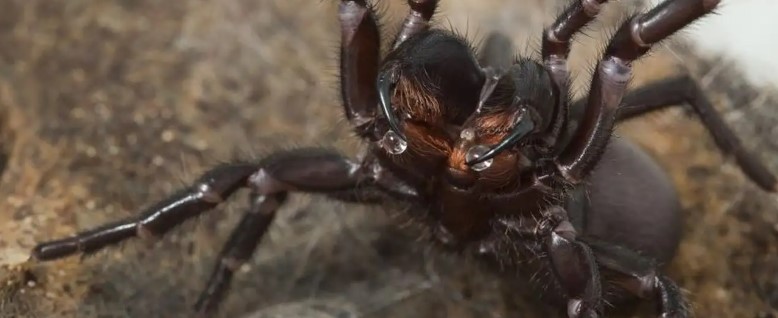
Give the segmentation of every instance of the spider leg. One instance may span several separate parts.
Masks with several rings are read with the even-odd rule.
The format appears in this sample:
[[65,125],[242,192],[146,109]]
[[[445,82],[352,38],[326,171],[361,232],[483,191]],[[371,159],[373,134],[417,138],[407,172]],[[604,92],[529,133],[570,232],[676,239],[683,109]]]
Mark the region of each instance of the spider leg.
[[653,286],[651,286],[654,291],[654,297],[659,300],[657,309],[660,317],[676,317],[683,318],[691,316],[690,307],[683,295],[679,286],[669,278],[663,275],[655,276]]
[[588,317],[597,317],[602,310],[603,301],[600,275],[594,254],[589,246],[576,238],[576,232],[572,224],[566,219],[567,212],[560,207],[553,207],[552,213],[559,216],[564,216],[564,220],[557,225],[554,230],[550,232],[546,239],[546,250],[554,275],[568,298],[567,310],[569,318]]
[[38,260],[45,261],[57,259],[79,253],[91,254],[109,245],[116,244],[133,237],[150,237],[162,235],[180,223],[216,206],[239,188],[244,186],[249,176],[256,171],[257,166],[249,164],[233,164],[217,167],[205,173],[193,185],[174,195],[153,205],[138,216],[100,226],[80,233],[68,238],[41,243],[33,248],[32,257]]
[[544,65],[548,71],[557,87],[559,99],[557,105],[557,112],[551,124],[552,129],[546,137],[555,149],[560,149],[562,140],[559,136],[563,134],[567,126],[570,111],[567,96],[570,88],[570,80],[567,60],[571,49],[571,41],[574,35],[579,32],[589,23],[595,19],[601,7],[607,0],[577,0],[570,4],[548,28],[544,29],[541,52]]
[[220,254],[220,261],[216,266],[205,289],[196,305],[196,310],[203,314],[210,312],[216,308],[228,288],[233,273],[244,262],[249,259],[289,192],[321,193],[351,201],[371,203],[376,202],[377,194],[382,191],[389,195],[418,200],[416,192],[387,175],[368,157],[362,165],[351,161],[336,152],[320,149],[299,149],[274,154],[255,164],[231,164],[220,166],[205,173],[196,183],[177,194],[154,205],[139,216],[101,226],[65,239],[41,243],[32,250],[32,258],[43,261],[56,259],[78,253],[88,254],[135,236],[160,236],[175,226],[208,210],[213,208],[241,187],[249,187],[252,191],[249,209],[231,235]]
[[393,48],[396,48],[403,42],[414,35],[429,29],[430,25],[429,23],[437,7],[438,0],[408,0],[408,4],[410,8],[410,12],[406,17],[403,23],[401,31],[398,34],[394,43]]
[[570,4],[560,16],[555,21],[552,25],[544,30],[541,53],[545,65],[551,74],[557,84],[563,92],[567,91],[569,76],[567,61],[570,51],[572,37],[583,29],[585,25],[594,20],[599,12],[602,4],[608,0],[579,0]]
[[764,165],[758,158],[744,149],[742,143],[723,120],[694,80],[688,76],[680,76],[680,77],[668,79],[647,85],[627,94],[617,112],[617,121],[626,120],[675,105],[689,104],[712,136],[715,142],[723,153],[734,156],[737,163],[746,175],[764,190],[774,192],[778,190],[776,186],[776,178]]
[[250,259],[273,219],[277,210],[284,202],[289,191],[321,193],[343,201],[366,203],[380,203],[388,195],[405,198],[412,201],[417,199],[414,191],[404,187],[389,175],[383,174],[381,168],[373,166],[378,163],[368,156],[361,166],[334,152],[319,150],[298,150],[272,155],[261,164],[262,168],[249,179],[249,186],[252,190],[249,209],[233,232],[220,253],[219,260],[214,269],[205,288],[195,306],[195,310],[202,315],[215,311],[227,292],[234,273],[244,263]]
[[632,74],[631,63],[648,52],[652,44],[662,40],[713,10],[720,0],[666,0],[650,11],[633,17],[623,24],[612,39],[606,50],[605,55],[597,66],[591,85],[589,97],[582,121],[573,136],[571,141],[562,151],[556,160],[557,167],[567,181],[576,184],[582,181],[598,162],[608,142],[616,120],[616,113]]
[[341,25],[340,71],[341,93],[346,115],[360,136],[367,136],[369,132],[368,128],[375,116],[375,112],[378,101],[377,92],[375,86],[380,59],[380,33],[376,21],[376,15],[372,8],[367,5],[366,1],[343,1],[339,5],[339,17]]
[[256,248],[275,216],[277,210],[285,200],[287,193],[282,192],[271,195],[263,195],[253,191],[250,196],[250,207],[232,233],[219,255],[219,260],[212,272],[205,289],[202,292],[195,306],[195,311],[203,315],[214,311],[225,295],[235,271],[251,258]]
[[601,313],[604,300],[602,285],[603,278],[601,271],[605,272],[608,281],[643,299],[654,299],[657,303],[657,311],[660,317],[690,317],[690,307],[678,286],[670,279],[658,272],[656,262],[630,249],[607,242],[584,236],[579,236],[568,218],[568,213],[562,207],[551,207],[547,212],[551,217],[561,221],[547,234],[545,247],[553,274],[568,299],[568,317],[596,317]]
[[598,263],[602,268],[618,275],[611,281],[638,297],[645,299],[652,299],[656,300],[658,317],[691,317],[690,307],[679,288],[671,279],[657,272],[657,263],[629,249],[609,243],[595,240],[591,241],[585,240],[596,256]]

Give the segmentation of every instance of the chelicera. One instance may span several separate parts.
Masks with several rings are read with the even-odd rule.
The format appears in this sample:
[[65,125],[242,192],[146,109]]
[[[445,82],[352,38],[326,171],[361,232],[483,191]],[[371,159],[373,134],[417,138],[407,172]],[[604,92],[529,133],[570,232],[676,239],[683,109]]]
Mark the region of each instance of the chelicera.
[[433,242],[450,251],[474,254],[508,272],[549,278],[529,283],[571,317],[594,317],[604,314],[607,306],[628,298],[655,300],[660,317],[688,317],[691,312],[677,285],[661,272],[661,266],[673,258],[680,236],[680,204],[669,178],[649,156],[626,140],[611,138],[614,124],[681,103],[690,105],[710,132],[721,151],[734,157],[745,174],[766,191],[775,191],[776,178],[744,148],[689,76],[671,77],[627,93],[633,62],[646,54],[652,46],[713,10],[720,0],[667,0],[648,12],[631,17],[616,31],[594,71],[588,97],[576,102],[570,100],[567,60],[573,36],[595,18],[606,0],[574,0],[543,34],[542,60],[514,59],[510,40],[496,33],[490,36],[478,53],[460,36],[429,26],[438,0],[408,0],[410,11],[388,54],[382,58],[376,14],[366,1],[342,0],[339,9],[341,28],[341,91],[345,114],[358,136],[367,142],[365,154],[357,161],[327,149],[301,149],[279,152],[253,163],[224,164],[205,173],[193,185],[153,205],[139,215],[85,231],[68,238],[38,244],[31,253],[34,260],[47,261],[80,253],[89,254],[130,238],[160,236],[182,222],[219,205],[240,188],[250,189],[250,206],[220,253],[220,258],[195,308],[199,314],[213,313],[225,295],[235,270],[250,258],[290,192],[319,193],[338,200],[378,205],[401,201],[427,212],[414,216],[433,233]]

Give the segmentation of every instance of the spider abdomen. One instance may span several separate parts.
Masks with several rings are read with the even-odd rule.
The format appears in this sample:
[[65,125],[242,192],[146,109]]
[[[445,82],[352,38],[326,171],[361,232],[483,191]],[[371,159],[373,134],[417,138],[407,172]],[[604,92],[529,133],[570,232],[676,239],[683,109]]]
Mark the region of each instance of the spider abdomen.
[[623,139],[613,138],[601,160],[601,164],[596,167],[588,179],[587,194],[589,201],[582,235],[594,237],[626,247],[651,257],[660,263],[665,263],[673,257],[680,239],[681,225],[681,206],[674,186],[666,172],[648,155],[640,148]]

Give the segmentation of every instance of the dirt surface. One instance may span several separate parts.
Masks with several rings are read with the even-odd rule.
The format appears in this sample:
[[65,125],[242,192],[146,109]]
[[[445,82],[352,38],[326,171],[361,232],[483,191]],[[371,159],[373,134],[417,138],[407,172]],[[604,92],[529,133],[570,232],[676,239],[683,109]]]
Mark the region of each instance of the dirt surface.
[[[3,317],[187,317],[221,246],[243,209],[246,197],[239,195],[229,204],[179,228],[157,242],[134,241],[82,260],[77,257],[44,264],[25,263],[30,248],[38,241],[56,238],[111,220],[126,217],[182,186],[215,163],[236,158],[257,158],[273,150],[298,145],[325,145],[354,155],[359,147],[342,117],[337,92],[337,45],[339,38],[335,1],[278,0],[171,1],[1,0],[0,13],[0,259],[1,264],[0,313]],[[335,203],[312,196],[294,196],[283,210],[253,261],[239,272],[220,316],[224,317],[546,317],[549,311],[496,277],[461,259],[432,252],[411,233],[397,228],[385,211]],[[617,135],[632,137],[648,149],[671,173],[684,201],[685,235],[680,251],[667,273],[687,290],[699,317],[773,317],[778,307],[777,205],[775,199],[746,181],[736,166],[723,160],[699,122],[674,109],[624,126]],[[634,86],[677,72],[689,71],[697,77],[729,121],[774,171],[778,171],[777,101],[774,92],[749,88],[724,61],[705,61],[677,48],[664,48],[636,65]],[[451,1],[445,1],[438,20],[479,39],[492,29],[510,34],[525,55],[537,51],[541,29],[559,7],[549,1],[525,0]],[[582,93],[604,36],[630,8],[624,2],[609,6],[602,19],[575,48],[576,85]],[[404,16],[405,8],[400,0],[385,6],[387,32]]]

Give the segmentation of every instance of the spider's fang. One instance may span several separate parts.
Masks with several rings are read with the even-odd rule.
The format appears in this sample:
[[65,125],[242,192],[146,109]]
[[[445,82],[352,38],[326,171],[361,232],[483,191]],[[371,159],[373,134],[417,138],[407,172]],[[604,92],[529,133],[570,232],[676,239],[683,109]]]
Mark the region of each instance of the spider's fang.
[[534,130],[534,124],[530,117],[525,115],[519,121],[513,129],[510,135],[509,135],[483,154],[465,162],[467,165],[472,167],[477,164],[484,162],[493,158],[500,152],[513,145]]
[[391,130],[395,132],[400,139],[406,142],[406,139],[400,128],[397,118],[391,108],[391,96],[395,83],[395,81],[389,78],[388,72],[383,72],[378,76],[377,85],[381,109],[389,124]]
[[490,97],[497,85],[500,79],[504,73],[504,70],[498,69],[491,67],[487,67],[482,69],[483,72],[486,78],[480,94],[479,101],[476,109],[476,113],[480,113],[485,102]]

